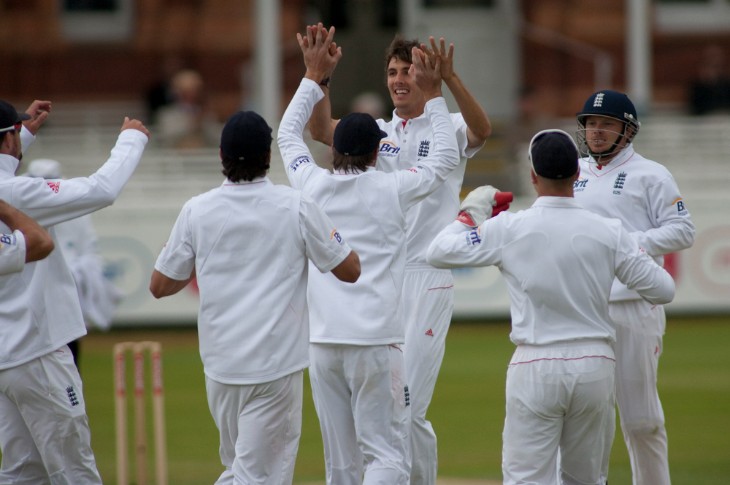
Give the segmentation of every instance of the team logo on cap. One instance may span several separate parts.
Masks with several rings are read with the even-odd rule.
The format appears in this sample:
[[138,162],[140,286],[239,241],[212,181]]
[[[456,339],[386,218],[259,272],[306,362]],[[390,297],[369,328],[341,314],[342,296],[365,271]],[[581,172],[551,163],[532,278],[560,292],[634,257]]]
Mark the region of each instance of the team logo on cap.
[[594,99],[593,106],[594,107],[602,107],[603,103],[604,95],[604,93],[598,93]]

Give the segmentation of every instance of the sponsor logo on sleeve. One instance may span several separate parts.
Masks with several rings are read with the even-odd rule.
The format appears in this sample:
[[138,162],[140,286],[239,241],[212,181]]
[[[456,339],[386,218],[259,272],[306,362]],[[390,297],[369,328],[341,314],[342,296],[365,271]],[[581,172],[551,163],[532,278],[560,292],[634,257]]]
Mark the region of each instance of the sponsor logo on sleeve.
[[330,234],[330,240],[334,239],[335,240],[339,243],[342,244],[343,242],[343,240],[339,232],[335,229],[333,229]]
[[58,193],[60,189],[60,186],[61,182],[59,181],[47,181],[47,184],[54,193]]
[[1,248],[5,245],[13,245],[17,244],[17,240],[15,235],[13,234],[0,234],[0,248]]
[[303,165],[306,164],[313,162],[312,161],[309,156],[304,155],[306,156],[301,156],[297,158],[289,164],[289,168],[293,173]]
[[482,240],[481,239],[479,227],[476,227],[467,232],[465,238],[467,245],[473,246],[481,244]]
[[417,165],[409,168],[407,170],[414,173],[419,173],[419,171],[423,170],[425,166],[421,165]]
[[672,204],[676,206],[678,214],[683,216],[688,214],[688,211],[682,198],[681,197],[674,200]]

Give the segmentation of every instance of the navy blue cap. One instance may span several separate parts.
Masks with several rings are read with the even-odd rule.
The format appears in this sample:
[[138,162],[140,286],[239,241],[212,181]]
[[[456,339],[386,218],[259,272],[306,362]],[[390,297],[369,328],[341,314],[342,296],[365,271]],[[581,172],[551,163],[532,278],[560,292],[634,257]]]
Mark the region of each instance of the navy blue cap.
[[532,164],[533,169],[537,175],[550,179],[566,179],[575,175],[578,170],[578,148],[572,137],[566,131],[555,129],[539,131],[531,140],[528,151],[528,156]]
[[356,156],[365,155],[373,152],[378,146],[381,139],[387,136],[387,132],[381,131],[375,120],[371,115],[364,113],[352,113],[343,117],[336,126],[333,138],[333,146],[340,154],[348,156]]
[[252,111],[239,111],[228,119],[222,131],[220,145],[223,155],[240,160],[244,160],[248,157],[259,157],[271,151],[272,129],[260,115]]
[[0,100],[0,132],[9,131],[18,123],[31,118],[31,116],[26,113],[18,113],[12,105],[4,101]]

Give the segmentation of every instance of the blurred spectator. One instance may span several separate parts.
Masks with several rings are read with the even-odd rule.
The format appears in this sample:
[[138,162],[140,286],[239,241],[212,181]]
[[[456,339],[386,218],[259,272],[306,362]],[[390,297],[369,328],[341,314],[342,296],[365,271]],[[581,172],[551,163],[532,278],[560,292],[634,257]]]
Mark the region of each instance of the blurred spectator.
[[369,113],[373,118],[378,119],[385,118],[386,113],[385,108],[385,104],[381,96],[374,92],[368,91],[359,94],[352,100],[350,112]]
[[172,80],[175,74],[183,69],[184,65],[183,60],[178,56],[173,55],[165,58],[162,62],[159,77],[147,91],[145,95],[145,99],[147,111],[147,121],[151,124],[156,124],[158,111],[163,107],[173,103],[174,99],[174,95],[172,87]]
[[[94,328],[105,331],[111,327],[113,314],[124,294],[104,276],[102,260],[98,250],[97,237],[90,214],[55,225],[50,229],[56,244],[56,249],[61,251],[75,281],[83,315],[87,328]],[[58,161],[49,159],[35,159],[28,166],[27,176],[48,179],[62,179],[61,166]],[[68,343],[78,368],[80,355],[79,340]]]
[[171,84],[173,96],[173,102],[159,109],[157,123],[160,141],[164,146],[176,148],[199,148],[209,146],[213,146],[218,143],[217,134],[220,131],[217,120],[209,106],[203,79],[199,73],[193,70],[185,69],[175,74],[172,79]]
[[717,45],[709,45],[702,52],[697,78],[693,81],[690,87],[690,112],[694,115],[702,115],[717,112],[730,112],[730,73],[726,64],[724,49]]

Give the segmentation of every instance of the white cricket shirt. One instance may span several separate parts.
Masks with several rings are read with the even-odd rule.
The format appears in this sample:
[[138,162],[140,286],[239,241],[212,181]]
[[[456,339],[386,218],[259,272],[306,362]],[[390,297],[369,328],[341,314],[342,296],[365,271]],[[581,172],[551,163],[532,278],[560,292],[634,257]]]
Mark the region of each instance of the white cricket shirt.
[[377,345],[403,342],[404,338],[401,297],[406,259],[406,211],[436,189],[459,164],[458,151],[454,129],[443,98],[431,99],[426,105],[425,115],[434,126],[434,135],[437,145],[430,155],[409,169],[388,173],[372,169],[358,173],[331,172],[316,165],[301,135],[314,106],[323,96],[321,88],[311,80],[303,79],[280,124],[278,142],[287,174],[292,186],[308,194],[325,210],[360,257],[362,274],[355,284],[342,283],[331,275],[310,273],[308,293],[310,308],[311,342],[362,345]]
[[[468,158],[476,154],[483,146],[468,148],[467,126],[461,113],[451,113],[450,117],[455,129],[460,159],[459,166],[448,175],[446,181],[421,202],[410,209],[407,216],[407,265],[416,267],[427,265],[426,252],[430,243],[440,230],[454,220],[460,209],[460,194]],[[420,116],[406,121],[398,116],[394,109],[392,120],[387,122],[382,119],[377,120],[379,127],[389,135],[381,141],[377,164],[377,169],[387,172],[407,169],[431,154],[437,148],[438,144],[430,122],[425,113]]]
[[608,313],[608,299],[614,275],[654,304],[667,303],[673,299],[675,286],[672,278],[647,255],[616,219],[608,219],[581,208],[573,198],[539,197],[530,209],[515,213],[503,212],[473,230],[456,221],[444,229],[431,244],[428,254],[429,263],[440,267],[497,266],[506,280],[511,301],[512,331],[509,338],[516,344],[544,345],[579,339],[603,339],[615,342],[615,330]]
[[[0,369],[13,367],[55,350],[69,342],[87,334],[81,313],[78,295],[72,275],[60,251],[55,249],[48,257],[36,262],[25,264],[21,272],[0,276]],[[15,175],[19,161],[10,155],[0,155],[0,197],[37,221],[41,226],[48,227],[55,241],[53,225],[96,211],[113,203],[137,167],[148,139],[146,135],[137,130],[128,129],[121,132],[108,160],[92,176],[58,180],[49,180]],[[5,225],[0,224],[0,233],[7,232]]]
[[26,253],[26,247],[24,235],[21,231],[17,230],[7,234],[0,233],[0,275],[21,271],[25,263]]
[[[574,186],[575,198],[584,208],[601,215],[620,219],[625,227],[638,242],[659,264],[663,264],[663,254],[689,248],[694,243],[695,229],[687,208],[676,183],[669,171],[662,165],[641,156],[629,145],[602,169],[591,157],[580,159],[580,175]],[[615,281],[610,301],[631,300],[641,298],[636,292],[627,290],[620,282]]]
[[199,345],[205,374],[215,381],[226,384],[253,384],[272,381],[308,366],[308,315],[306,297],[308,258],[320,271],[329,272],[348,256],[350,249],[339,235],[332,222],[310,198],[287,186],[275,185],[265,176],[249,182],[233,183],[227,180],[219,187],[190,199],[182,208],[167,243],[157,259],[155,269],[171,279],[186,280],[195,270],[200,296],[198,323]]

